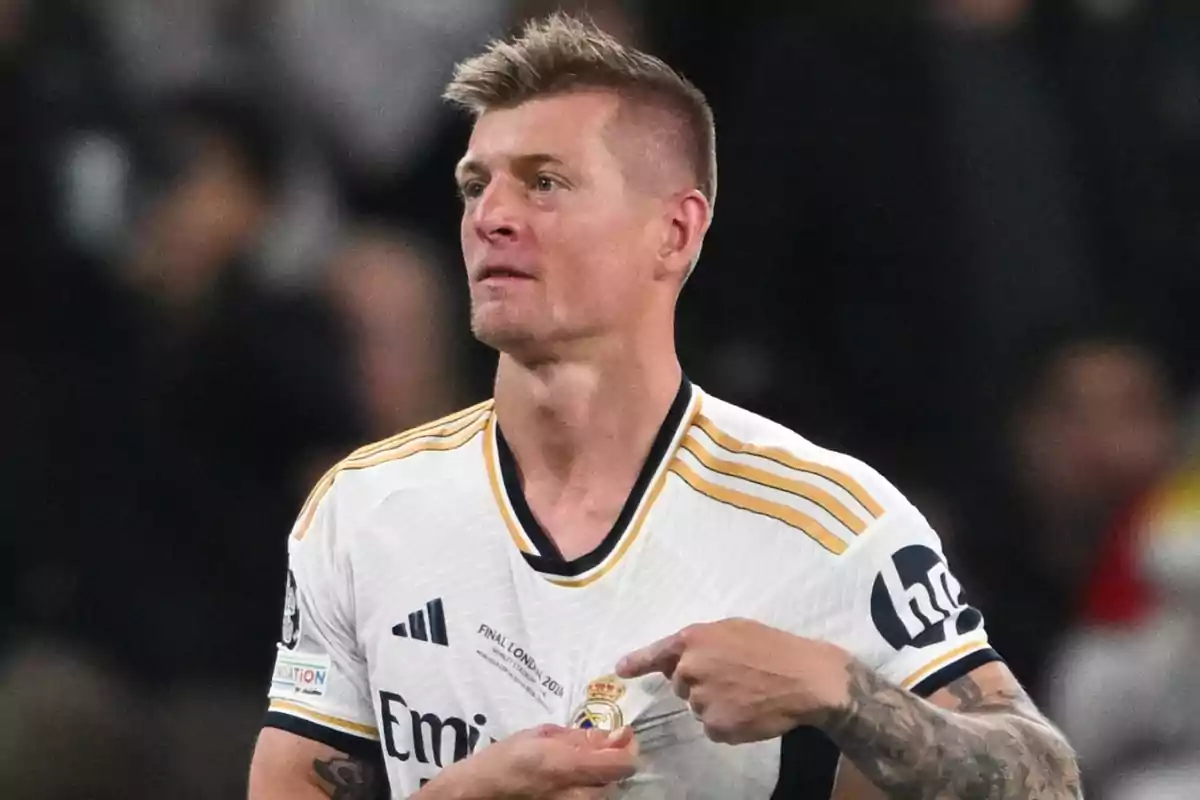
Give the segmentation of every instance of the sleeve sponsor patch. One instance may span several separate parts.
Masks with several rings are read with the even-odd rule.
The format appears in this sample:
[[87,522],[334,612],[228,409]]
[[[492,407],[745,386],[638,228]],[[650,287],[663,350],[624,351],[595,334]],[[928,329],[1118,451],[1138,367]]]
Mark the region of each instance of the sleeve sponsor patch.
[[321,697],[326,693],[331,671],[331,660],[329,656],[309,653],[300,653],[279,649],[277,657],[271,687],[271,696],[280,697],[289,695],[296,696]]
[[873,621],[880,634],[897,651],[908,647],[923,648],[949,641],[981,627],[983,622],[981,613],[967,604],[962,588],[949,571],[945,562],[934,550],[923,545],[909,545],[897,550],[875,578],[871,599],[871,612]]

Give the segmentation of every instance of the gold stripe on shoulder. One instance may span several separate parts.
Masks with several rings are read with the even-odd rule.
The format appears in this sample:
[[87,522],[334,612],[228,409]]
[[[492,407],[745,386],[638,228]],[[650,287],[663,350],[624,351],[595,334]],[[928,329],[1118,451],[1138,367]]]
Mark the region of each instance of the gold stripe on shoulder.
[[905,678],[899,685],[905,689],[911,689],[926,677],[939,668],[957,658],[988,647],[987,639],[981,640],[976,639],[968,642],[928,662]]
[[731,452],[757,456],[771,461],[796,471],[820,476],[839,486],[855,499],[874,519],[884,515],[884,509],[865,489],[861,484],[849,475],[830,466],[798,458],[783,448],[757,445],[743,442],[722,431],[707,417],[701,416],[696,419],[696,425],[715,443],[722,448]]
[[438,425],[422,426],[400,436],[390,439],[391,446],[374,450],[360,449],[337,464],[324,475],[312,492],[301,511],[294,535],[297,540],[303,539],[321,501],[331,488],[338,475],[345,471],[357,470],[404,458],[426,450],[453,450],[465,444],[485,426],[490,414],[490,401],[445,419],[451,420]]
[[382,440],[365,445],[359,448],[350,454],[349,458],[368,456],[397,445],[421,435],[427,435],[435,429],[466,418],[491,407],[493,401],[491,399],[432,421],[401,432]]
[[682,461],[676,459],[669,468],[694,490],[716,501],[747,511],[775,519],[803,532],[831,553],[842,554],[848,545],[811,517],[793,508],[721,486],[704,479]]
[[340,467],[343,462],[339,461],[326,471],[313,487],[302,506],[297,520],[305,520],[310,516],[310,512],[324,495]]
[[378,732],[377,728],[319,712],[299,703],[285,700],[272,699],[269,704],[269,710],[278,711],[298,716],[312,722],[339,727],[373,739],[378,739]]
[[681,446],[706,468],[714,472],[787,493],[807,500],[818,506],[835,518],[852,534],[857,536],[866,529],[866,522],[830,493],[810,483],[781,476],[759,468],[716,457],[703,447],[697,439],[689,434]]
[[403,459],[424,452],[443,452],[455,450],[467,444],[487,426],[488,415],[484,414],[476,417],[467,424],[455,423],[458,427],[452,434],[435,438],[422,438],[380,453],[368,458],[349,461],[343,466],[342,471],[356,471]]
[[454,435],[489,415],[489,408],[478,408],[453,416],[444,422],[428,426],[422,426],[387,440],[388,444],[362,448],[346,458],[343,463],[350,464],[377,458],[382,455],[401,449],[417,440],[443,438]]

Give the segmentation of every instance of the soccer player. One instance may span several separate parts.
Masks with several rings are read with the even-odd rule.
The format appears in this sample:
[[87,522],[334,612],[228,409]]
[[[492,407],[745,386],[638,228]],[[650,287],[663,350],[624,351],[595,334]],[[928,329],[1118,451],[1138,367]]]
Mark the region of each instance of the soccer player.
[[683,375],[673,342],[674,309],[712,218],[716,179],[713,120],[702,94],[661,61],[623,46],[587,24],[556,14],[460,65],[445,96],[475,114],[474,128],[456,176],[463,200],[461,234],[476,336],[500,352],[493,400],[356,451],[319,481],[291,533],[284,631],[250,781],[251,800],[388,797],[449,798],[645,796],[703,798],[1073,798],[1081,793],[1073,754],[989,646],[980,612],[967,605],[928,523],[897,489],[867,466],[703,392]]

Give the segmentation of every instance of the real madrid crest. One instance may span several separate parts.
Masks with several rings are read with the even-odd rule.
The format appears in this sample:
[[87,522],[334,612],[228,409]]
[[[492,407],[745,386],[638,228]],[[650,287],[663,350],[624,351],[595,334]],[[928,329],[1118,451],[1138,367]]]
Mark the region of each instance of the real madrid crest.
[[571,723],[573,727],[585,729],[595,728],[606,731],[615,731],[623,726],[623,715],[618,703],[626,691],[622,679],[614,675],[606,675],[593,680],[588,684],[586,699],[574,714]]

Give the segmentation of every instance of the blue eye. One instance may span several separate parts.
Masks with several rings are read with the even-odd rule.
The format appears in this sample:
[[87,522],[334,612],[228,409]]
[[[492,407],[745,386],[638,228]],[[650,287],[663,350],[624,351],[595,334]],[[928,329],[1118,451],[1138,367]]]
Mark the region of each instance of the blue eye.
[[534,185],[536,190],[540,192],[547,192],[551,191],[559,186],[558,180],[548,175],[543,174],[539,174],[535,179]]

